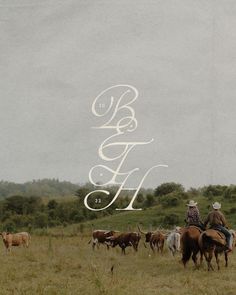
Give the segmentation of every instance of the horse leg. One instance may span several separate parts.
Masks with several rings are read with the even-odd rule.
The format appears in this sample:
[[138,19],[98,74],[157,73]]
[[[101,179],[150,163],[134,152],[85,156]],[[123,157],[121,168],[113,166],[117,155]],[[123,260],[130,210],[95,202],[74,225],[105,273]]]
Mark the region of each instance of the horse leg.
[[219,270],[220,270],[219,259],[218,254],[215,250],[215,257],[218,269]]
[[196,268],[198,268],[197,259],[197,257],[198,249],[195,249],[193,250],[192,259],[194,263]]
[[202,266],[203,260],[203,253],[200,249],[200,266]]
[[228,265],[228,253],[226,252],[224,253],[225,257],[225,267],[229,266]]
[[210,252],[207,253],[205,250],[203,253],[207,262],[208,267],[208,271],[212,270],[210,269],[214,270],[212,268],[211,262],[212,256],[212,252],[210,256]]
[[209,252],[208,259],[208,270],[209,272],[211,268],[214,272],[214,269],[211,263],[212,257],[213,259],[213,254],[214,250],[213,249]]

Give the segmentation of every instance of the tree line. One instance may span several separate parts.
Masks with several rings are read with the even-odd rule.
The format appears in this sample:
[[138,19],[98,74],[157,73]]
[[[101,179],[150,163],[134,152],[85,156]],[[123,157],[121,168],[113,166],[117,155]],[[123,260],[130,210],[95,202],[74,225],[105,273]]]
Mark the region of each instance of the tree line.
[[[131,195],[125,193],[120,197],[106,210],[96,212],[88,210],[84,205],[83,200],[87,193],[91,190],[91,186],[87,184],[85,185],[77,186],[73,192],[75,199],[59,198],[52,198],[46,201],[41,197],[37,195],[19,194],[14,194],[5,198],[0,201],[0,216],[1,230],[15,231],[21,228],[26,228],[30,231],[39,228],[53,227],[59,225],[67,226],[68,224],[79,223],[109,215],[117,214],[121,214],[121,211],[116,211],[115,208],[124,208],[129,204]],[[236,185],[227,186],[217,185],[211,185],[200,188],[191,188],[187,190],[180,184],[171,182],[169,183],[164,183],[158,186],[154,190],[148,189],[141,189],[134,204],[134,208],[140,208],[145,209],[155,206],[161,206],[165,213],[165,209],[172,208],[184,207],[188,199],[195,199],[201,196],[210,202],[214,197],[219,197],[223,199],[227,202],[234,203],[236,199]],[[109,187],[110,196],[104,197],[104,194],[98,193],[91,198],[90,202],[94,202],[92,205],[98,208],[108,204],[115,194],[117,189],[116,187]],[[163,222],[166,226],[180,223],[180,218],[177,212],[173,212],[163,215]],[[236,213],[236,209],[232,205],[231,212],[232,214]],[[95,199],[102,199],[101,203],[95,204]]]

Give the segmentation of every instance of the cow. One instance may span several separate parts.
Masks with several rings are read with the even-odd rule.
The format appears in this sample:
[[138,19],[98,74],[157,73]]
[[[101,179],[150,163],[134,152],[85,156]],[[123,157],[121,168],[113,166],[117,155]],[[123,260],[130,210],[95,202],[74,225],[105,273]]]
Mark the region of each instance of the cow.
[[152,248],[153,253],[155,253],[155,249],[159,252],[163,253],[164,245],[166,236],[161,231],[151,232],[145,232],[141,231],[141,230],[138,225],[139,232],[145,235],[145,242],[148,243],[149,243],[151,250]]
[[125,232],[127,233],[123,233],[106,238],[106,240],[112,247],[116,247],[118,245],[122,250],[122,254],[126,255],[125,254],[125,251],[126,247],[131,246],[132,246],[135,251],[137,252],[138,250],[138,245],[141,238],[141,236],[139,233],[135,232]]
[[94,230],[92,234],[92,238],[88,243],[90,244],[92,241],[92,247],[94,251],[96,244],[98,249],[99,247],[100,244],[104,244],[108,247],[106,248],[109,249],[109,243],[107,243],[106,238],[107,238],[114,235],[116,231],[99,230]]
[[176,227],[176,229],[168,234],[167,237],[167,244],[168,248],[172,254],[174,256],[176,252],[179,252],[180,250],[180,228],[178,227]]
[[29,243],[31,238],[29,234],[30,233],[25,232],[21,232],[13,234],[6,232],[2,232],[0,235],[2,236],[3,242],[6,248],[6,252],[11,252],[11,247],[14,246],[19,246],[23,245],[23,246],[28,248],[29,247]]

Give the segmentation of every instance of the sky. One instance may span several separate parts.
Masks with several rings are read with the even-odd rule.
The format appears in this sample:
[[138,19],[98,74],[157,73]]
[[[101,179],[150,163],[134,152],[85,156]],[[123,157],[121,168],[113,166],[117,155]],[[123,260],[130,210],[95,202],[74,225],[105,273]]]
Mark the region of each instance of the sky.
[[[110,134],[108,130],[94,130],[92,126],[99,126],[101,120],[92,113],[92,104],[97,95],[110,86],[121,84],[133,85],[140,93],[133,105],[139,127],[132,133],[132,139],[144,141],[154,139],[152,143],[130,152],[124,167],[129,170],[138,167],[142,175],[150,167],[157,164],[165,164],[169,167],[150,172],[144,183],[144,187],[155,187],[161,183],[172,181],[181,183],[186,187],[195,187],[211,184],[235,184],[236,164],[236,1],[206,0],[202,1],[186,0],[175,1],[168,0],[150,1],[116,0],[84,1],[70,0],[66,1],[54,0],[0,0],[0,179],[9,181],[22,182],[45,178],[57,178],[78,183],[87,182],[90,168],[98,164],[106,164],[99,158],[98,151],[99,146]],[[138,182],[138,175],[131,180],[132,185]]]

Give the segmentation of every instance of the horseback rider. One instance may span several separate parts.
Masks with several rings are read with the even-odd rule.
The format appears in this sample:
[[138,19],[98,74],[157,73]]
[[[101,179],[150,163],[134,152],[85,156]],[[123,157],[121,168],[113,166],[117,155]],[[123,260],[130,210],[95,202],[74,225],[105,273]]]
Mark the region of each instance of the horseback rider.
[[188,226],[189,225],[194,225],[203,229],[203,225],[201,220],[199,210],[197,206],[197,202],[193,201],[195,200],[190,200],[188,204],[187,203],[188,209],[186,214],[186,218],[185,220]]
[[219,202],[215,202],[212,206],[214,210],[209,213],[204,223],[205,227],[208,223],[210,224],[210,228],[217,230],[218,230],[224,234],[226,239],[226,247],[228,248],[228,252],[232,251],[232,241],[230,232],[227,230],[226,225],[227,227],[227,222],[224,215],[219,209],[221,208],[221,204]]

